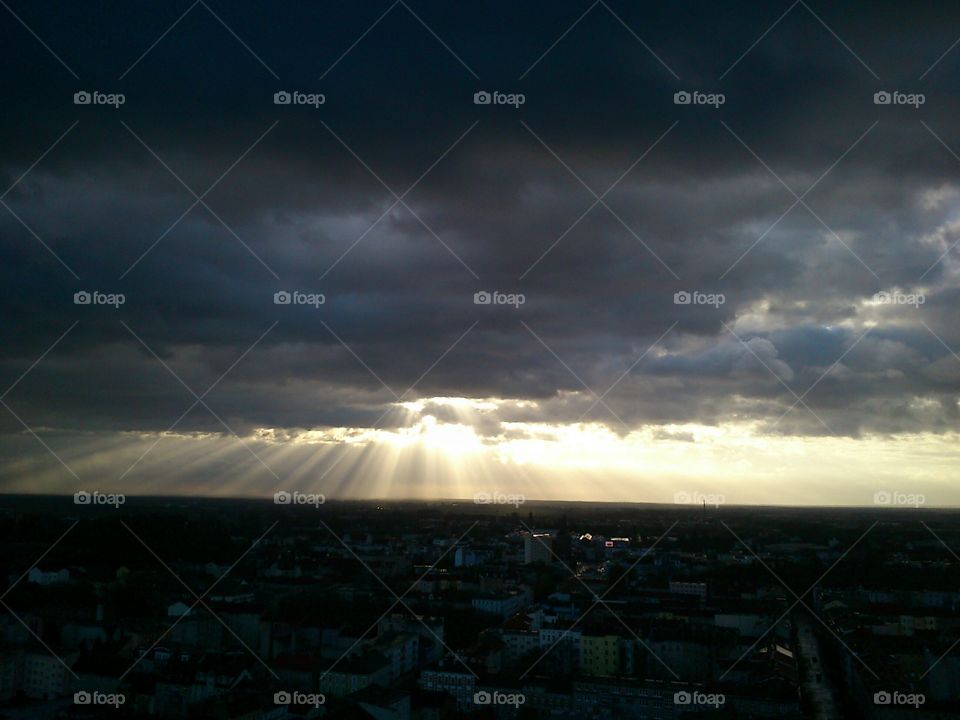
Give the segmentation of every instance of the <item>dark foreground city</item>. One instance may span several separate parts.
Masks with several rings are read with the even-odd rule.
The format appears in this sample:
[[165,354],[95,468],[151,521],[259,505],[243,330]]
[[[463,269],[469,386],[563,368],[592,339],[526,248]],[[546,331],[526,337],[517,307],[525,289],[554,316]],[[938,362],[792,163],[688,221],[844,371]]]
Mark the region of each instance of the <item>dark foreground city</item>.
[[0,504],[4,589],[0,634],[0,718],[378,718],[960,718],[960,558],[960,521],[954,512],[919,509],[790,509],[697,505],[655,506],[524,502],[523,498],[491,494],[472,501],[361,503],[282,493],[267,501],[91,496],[80,493],[74,498],[4,496]]

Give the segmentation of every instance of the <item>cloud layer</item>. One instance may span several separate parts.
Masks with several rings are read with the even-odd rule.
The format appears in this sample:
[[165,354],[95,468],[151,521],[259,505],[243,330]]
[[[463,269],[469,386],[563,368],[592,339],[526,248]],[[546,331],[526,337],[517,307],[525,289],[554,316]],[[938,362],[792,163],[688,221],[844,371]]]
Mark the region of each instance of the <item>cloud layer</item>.
[[[61,449],[82,447],[84,432],[115,440],[167,431],[290,438],[304,433],[413,427],[425,413],[397,412],[397,402],[442,397],[502,400],[495,411],[469,421],[477,436],[506,442],[517,422],[559,427],[595,422],[620,438],[647,432],[653,443],[694,439],[682,426],[751,426],[760,437],[863,439],[945,434],[958,431],[960,254],[960,129],[956,88],[960,53],[949,53],[957,10],[912,5],[908,19],[893,5],[758,7],[753,4],[643,6],[562,2],[538,12],[501,2],[468,9],[435,2],[349,9],[199,4],[162,35],[188,7],[61,9],[55,15],[23,2],[10,7],[47,47],[9,13],[0,22],[0,39],[12,58],[1,75],[11,111],[2,117],[0,226],[3,389],[13,384],[0,425],[7,436],[48,432]],[[122,107],[74,105],[77,90],[125,94]],[[473,104],[479,90],[525,94],[522,107]],[[122,307],[73,304],[80,290],[124,294]],[[523,294],[523,305],[476,305],[473,294],[483,290]],[[324,93],[322,106],[275,105],[274,92]],[[721,107],[674,104],[680,90],[724,94]],[[924,94],[922,106],[874,104],[878,91]],[[275,305],[277,291],[323,294],[320,305]],[[8,461],[2,474],[20,488],[25,466]],[[678,305],[678,292],[713,301]],[[41,444],[18,449],[45,458]]]

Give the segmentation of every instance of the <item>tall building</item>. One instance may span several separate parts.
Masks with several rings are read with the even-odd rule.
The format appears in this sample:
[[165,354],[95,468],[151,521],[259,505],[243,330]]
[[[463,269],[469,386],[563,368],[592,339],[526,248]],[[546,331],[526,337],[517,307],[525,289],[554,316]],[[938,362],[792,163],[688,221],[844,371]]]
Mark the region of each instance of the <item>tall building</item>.
[[561,519],[557,534],[555,545],[555,552],[560,561],[568,565],[572,563],[572,543],[567,515],[564,513]]
[[535,533],[525,535],[524,540],[524,564],[530,564],[540,562],[549,564],[553,558],[553,539],[551,535],[547,533]]

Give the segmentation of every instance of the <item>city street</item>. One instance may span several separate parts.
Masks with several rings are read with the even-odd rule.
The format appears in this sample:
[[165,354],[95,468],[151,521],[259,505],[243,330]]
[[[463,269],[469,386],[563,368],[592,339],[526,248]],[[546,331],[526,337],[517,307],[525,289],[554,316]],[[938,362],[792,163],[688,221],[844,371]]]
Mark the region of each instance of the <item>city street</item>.
[[833,693],[833,688],[827,677],[823,673],[818,638],[814,631],[815,623],[805,612],[799,612],[794,617],[797,630],[797,648],[802,669],[801,690],[804,697],[809,700],[813,708],[813,717],[819,720],[841,720],[842,716],[839,711]]

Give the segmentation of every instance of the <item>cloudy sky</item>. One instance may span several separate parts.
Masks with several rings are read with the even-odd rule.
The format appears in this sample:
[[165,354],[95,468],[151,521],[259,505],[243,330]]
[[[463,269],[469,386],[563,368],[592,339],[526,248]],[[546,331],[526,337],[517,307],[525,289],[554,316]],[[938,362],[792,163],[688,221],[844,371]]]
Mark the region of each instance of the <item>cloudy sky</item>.
[[70,494],[76,490],[266,496],[280,489],[322,492],[329,497],[469,497],[478,492],[521,493],[533,498],[671,502],[708,494],[735,503],[872,505],[876,492],[920,494],[928,505],[960,505],[960,246],[960,11],[934,3],[738,3],[512,2],[228,3],[35,3],[7,0],[0,9],[4,111],[0,118],[0,392],[0,490]]

